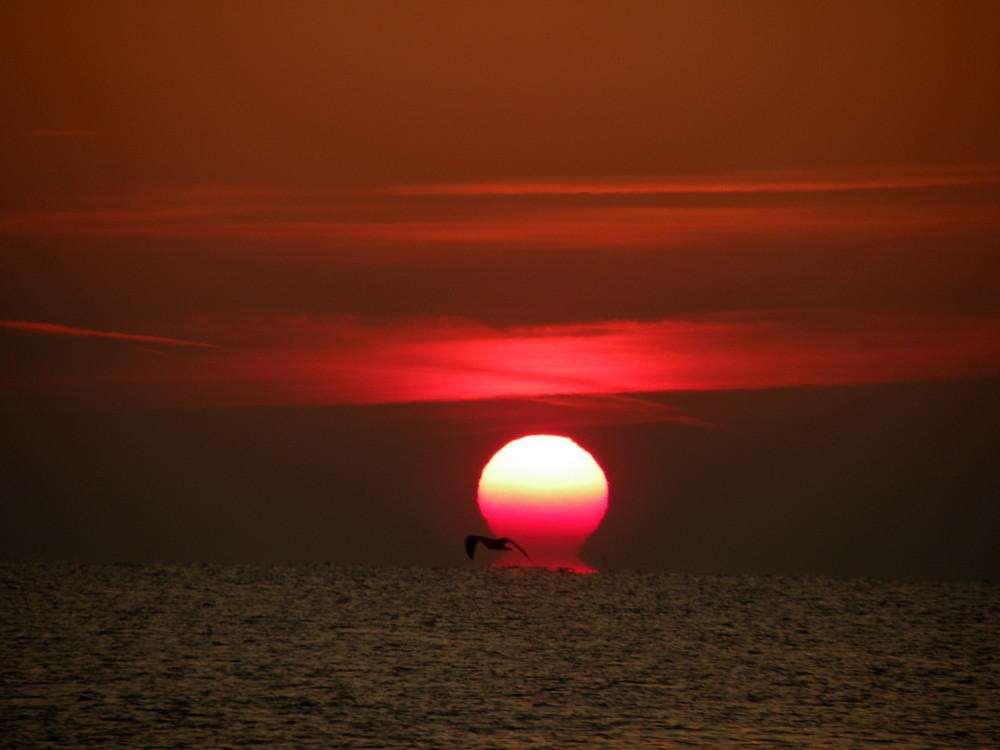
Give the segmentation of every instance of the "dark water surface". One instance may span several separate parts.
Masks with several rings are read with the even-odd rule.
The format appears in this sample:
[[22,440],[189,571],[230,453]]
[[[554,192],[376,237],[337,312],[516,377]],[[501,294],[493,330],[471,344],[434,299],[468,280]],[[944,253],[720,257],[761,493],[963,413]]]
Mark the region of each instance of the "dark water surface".
[[589,575],[468,569],[364,568],[332,566],[110,565],[63,563],[0,563],[0,746],[7,748],[224,748],[257,745],[276,748],[775,747],[1000,747],[1000,586],[993,584],[917,584],[768,577],[714,577],[616,572]]

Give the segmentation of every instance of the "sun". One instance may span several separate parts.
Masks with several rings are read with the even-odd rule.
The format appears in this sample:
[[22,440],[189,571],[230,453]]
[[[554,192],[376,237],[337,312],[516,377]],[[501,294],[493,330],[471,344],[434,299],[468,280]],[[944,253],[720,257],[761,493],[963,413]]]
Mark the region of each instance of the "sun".
[[[605,474],[593,456],[569,438],[551,435],[530,435],[510,442],[493,455],[482,471],[478,488],[478,506],[494,534],[515,539],[527,550],[536,564],[546,567],[592,570],[579,559],[579,547],[598,527],[608,507],[608,484]],[[522,555],[507,552],[498,564],[503,565],[528,564]]]

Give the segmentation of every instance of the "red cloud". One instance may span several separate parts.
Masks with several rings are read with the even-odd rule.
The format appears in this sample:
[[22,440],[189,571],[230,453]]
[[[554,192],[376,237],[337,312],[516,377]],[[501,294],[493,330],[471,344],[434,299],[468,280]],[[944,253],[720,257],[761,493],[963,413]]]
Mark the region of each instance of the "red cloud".
[[1000,375],[1000,316],[865,315],[782,313],[731,313],[688,319],[656,321],[607,321],[555,326],[496,329],[461,320],[417,321],[385,326],[366,326],[354,320],[313,320],[306,318],[261,318],[244,321],[203,318],[193,327],[192,335],[218,341],[225,346],[204,357],[180,357],[150,365],[144,360],[79,384],[84,387],[176,404],[252,405],[275,404],[362,404],[434,401],[450,402],[503,397],[600,397],[683,390],[753,389],[808,385],[827,386]]

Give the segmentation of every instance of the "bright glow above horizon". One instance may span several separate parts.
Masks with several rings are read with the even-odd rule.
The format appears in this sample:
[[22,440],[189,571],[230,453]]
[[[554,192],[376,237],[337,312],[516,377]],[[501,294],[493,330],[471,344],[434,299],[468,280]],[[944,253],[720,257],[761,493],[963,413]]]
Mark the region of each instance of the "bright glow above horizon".
[[[583,571],[591,570],[578,557],[578,548],[599,525],[608,507],[608,484],[603,471],[592,455],[569,438],[550,435],[531,435],[510,442],[494,455],[484,468],[479,483],[477,504],[495,535],[512,537],[525,547],[539,566]],[[524,564],[516,555],[505,554],[499,565]]]
[[[371,325],[348,319],[199,317],[187,324],[143,333],[122,333],[38,322],[0,321],[0,336],[23,361],[19,371],[7,379],[7,387],[37,392],[42,383],[53,392],[112,403],[188,405],[361,404],[468,401],[477,399],[593,396],[620,400],[623,395],[672,391],[845,385],[991,376],[999,374],[1000,313],[942,315],[797,311],[729,312],[690,318],[637,321],[616,320],[501,329],[462,319],[430,319]],[[653,414],[643,408],[640,419],[677,417],[670,409]],[[54,371],[51,357],[66,348],[64,366]],[[16,345],[28,337],[39,339],[30,346]],[[62,345],[69,339],[79,343],[73,348]],[[154,348],[165,356],[149,357]]]

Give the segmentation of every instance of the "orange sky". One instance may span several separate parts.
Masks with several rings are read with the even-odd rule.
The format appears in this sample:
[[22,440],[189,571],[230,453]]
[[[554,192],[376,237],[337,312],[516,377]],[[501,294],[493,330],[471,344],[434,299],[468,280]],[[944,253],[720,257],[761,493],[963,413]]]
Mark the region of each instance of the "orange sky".
[[948,381],[1000,377],[1000,44],[1000,6],[993,2],[432,2],[105,2],[9,2],[0,13],[0,88],[5,114],[0,130],[0,393],[5,404],[147,407],[441,403],[508,397],[567,399],[590,406],[597,422],[712,421],[662,403],[673,392]]
[[975,164],[999,159],[996,142],[997,9],[991,1],[959,3],[629,2],[585,2],[498,2],[484,9],[461,2],[296,3],[252,2],[243,7],[219,2],[141,3],[7,3],[2,35],[8,197],[128,183],[370,186],[414,183],[645,178],[783,169]]
[[[994,3],[746,3],[650,2],[502,3],[473,8],[464,3],[253,3],[241,8],[222,3],[8,4],[0,44],[6,117],[0,137],[6,175],[0,190],[0,225],[6,268],[1,319],[152,335],[178,333],[197,314],[401,317],[453,316],[498,322],[668,319],[678,314],[797,305],[795,288],[807,288],[819,307],[992,306],[982,273],[994,274],[1000,198],[998,12]],[[363,266],[372,262],[394,266],[415,283],[383,283]],[[616,260],[635,249],[627,263],[634,290]],[[534,257],[546,249],[563,253],[559,260]]]

